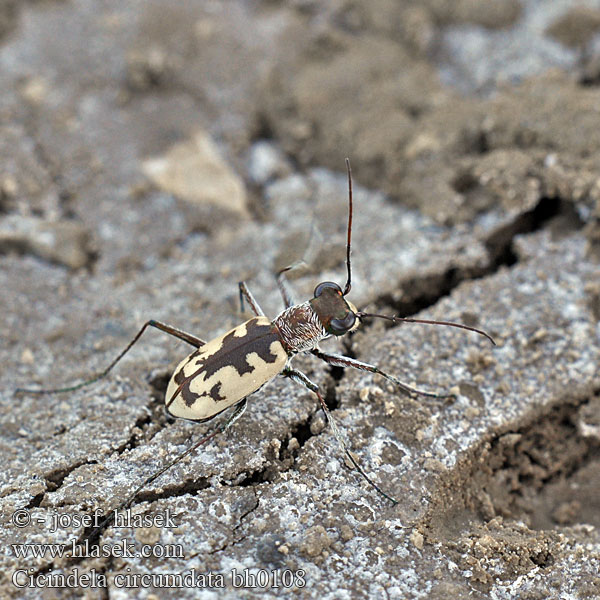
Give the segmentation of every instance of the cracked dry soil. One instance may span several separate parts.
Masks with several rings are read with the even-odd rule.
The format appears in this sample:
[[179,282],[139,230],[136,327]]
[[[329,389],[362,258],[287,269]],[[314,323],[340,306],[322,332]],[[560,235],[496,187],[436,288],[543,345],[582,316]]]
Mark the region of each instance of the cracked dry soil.
[[[0,467],[0,598],[399,598],[600,599],[600,268],[599,5],[505,0],[446,2],[204,2],[92,1],[4,2],[0,2],[0,303],[2,309]],[[163,413],[164,393],[172,370],[189,349],[158,331],[148,332],[108,378],[70,394],[14,396],[15,387],[59,387],[105,368],[148,318],[161,320],[208,340],[241,322],[236,283],[245,279],[268,316],[282,309],[272,272],[303,257],[305,264],[291,274],[297,299],[309,298],[317,282],[343,280],[347,201],[344,156],[350,156],[355,177],[352,303],[371,312],[460,321],[490,332],[499,345],[462,330],[372,321],[326,348],[374,364],[419,387],[456,393],[455,400],[432,401],[404,396],[386,380],[300,356],[293,363],[319,385],[354,454],[371,477],[400,502],[393,507],[347,465],[312,395],[281,377],[250,398],[249,409],[233,428],[169,470],[135,496],[130,517],[154,519],[102,526],[98,540],[72,556],[56,554],[91,532],[78,516],[110,513],[150,475],[204,434],[208,426],[171,420]]]

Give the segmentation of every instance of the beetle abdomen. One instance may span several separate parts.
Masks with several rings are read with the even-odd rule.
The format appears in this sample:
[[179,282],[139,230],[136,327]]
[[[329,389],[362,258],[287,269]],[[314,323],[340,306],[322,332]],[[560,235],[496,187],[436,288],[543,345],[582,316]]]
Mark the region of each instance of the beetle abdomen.
[[283,370],[288,359],[276,327],[267,317],[261,316],[249,320],[223,335],[208,342],[183,360],[177,367],[169,383],[165,399],[167,411],[173,416],[198,421],[207,420],[256,391]]

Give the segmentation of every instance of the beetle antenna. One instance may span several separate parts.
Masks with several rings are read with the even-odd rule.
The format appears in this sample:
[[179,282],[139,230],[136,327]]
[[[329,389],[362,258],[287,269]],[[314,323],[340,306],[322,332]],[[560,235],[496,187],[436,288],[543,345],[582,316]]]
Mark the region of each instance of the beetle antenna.
[[352,226],[353,208],[352,185],[352,173],[349,158],[345,158],[348,176],[349,200],[348,225],[347,232],[346,264],[347,268],[347,281],[343,292],[343,296],[347,295],[350,291],[351,287],[351,238]]
[[382,318],[396,323],[405,322],[420,323],[424,324],[441,325],[449,326],[475,332],[487,338],[493,345],[497,345],[493,338],[488,334],[485,331],[459,323],[447,321],[429,320],[423,319],[405,318],[401,317],[367,313],[358,311],[357,316],[360,318],[366,317],[371,318]]

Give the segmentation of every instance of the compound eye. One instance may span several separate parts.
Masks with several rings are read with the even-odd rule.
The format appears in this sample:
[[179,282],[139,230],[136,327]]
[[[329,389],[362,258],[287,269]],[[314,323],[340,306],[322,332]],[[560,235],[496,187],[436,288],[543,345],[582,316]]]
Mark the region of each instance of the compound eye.
[[341,294],[341,289],[339,285],[333,282],[322,282],[315,287],[314,294],[315,298],[319,297],[323,291],[327,288],[333,289]]
[[334,335],[342,335],[348,332],[355,324],[356,320],[356,316],[353,312],[349,311],[343,319],[332,319],[330,322],[330,326],[331,330]]

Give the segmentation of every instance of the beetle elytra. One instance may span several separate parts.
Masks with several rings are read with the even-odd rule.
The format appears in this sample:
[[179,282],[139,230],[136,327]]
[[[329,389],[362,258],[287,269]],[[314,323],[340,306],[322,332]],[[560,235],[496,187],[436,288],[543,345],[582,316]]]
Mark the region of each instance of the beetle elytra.
[[194,346],[195,350],[180,362],[172,376],[165,395],[166,410],[171,416],[201,422],[209,421],[227,409],[232,409],[218,426],[144,481],[116,510],[128,507],[142,489],[175,464],[233,424],[245,410],[248,397],[279,374],[303,385],[316,395],[331,428],[344,453],[366,481],[391,502],[397,502],[392,496],[382,490],[365,472],[347,448],[317,385],[289,364],[297,353],[308,352],[332,366],[350,367],[380,375],[406,393],[446,399],[451,394],[438,394],[414,388],[376,367],[347,356],[329,353],[318,348],[319,342],[331,336],[342,336],[356,330],[363,319],[376,317],[398,322],[410,322],[452,326],[482,334],[494,344],[494,340],[485,332],[459,323],[389,316],[362,312],[346,299],[352,285],[351,242],[353,208],[351,164],[346,158],[348,177],[348,217],[346,251],[347,278],[343,290],[338,284],[326,281],[317,285],[311,300],[294,305],[285,274],[292,266],[277,272],[277,283],[286,308],[272,321],[266,317],[244,282],[239,283],[240,301],[248,303],[255,317],[207,343],[193,335],[155,320],[148,320],[134,338],[104,371],[83,382],[63,388],[34,390],[18,389],[20,393],[54,393],[74,391],[105,377],[139,339],[148,326],[157,328]]

